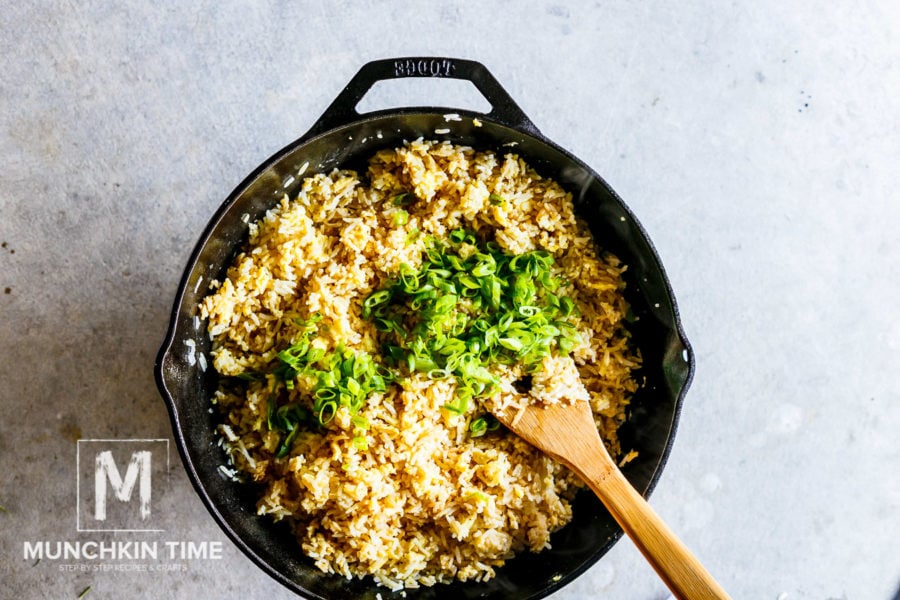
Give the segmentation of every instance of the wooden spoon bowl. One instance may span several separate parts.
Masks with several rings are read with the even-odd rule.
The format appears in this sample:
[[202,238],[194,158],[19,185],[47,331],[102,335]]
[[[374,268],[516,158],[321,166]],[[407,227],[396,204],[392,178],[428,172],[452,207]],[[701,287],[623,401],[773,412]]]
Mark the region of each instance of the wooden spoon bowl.
[[625,478],[608,453],[599,435],[589,404],[583,401],[567,404],[531,405],[521,412],[511,410],[494,412],[494,416],[508,428],[529,443],[568,467],[581,478],[603,503],[614,518],[677,597],[686,600],[729,599],[728,595],[712,576]]

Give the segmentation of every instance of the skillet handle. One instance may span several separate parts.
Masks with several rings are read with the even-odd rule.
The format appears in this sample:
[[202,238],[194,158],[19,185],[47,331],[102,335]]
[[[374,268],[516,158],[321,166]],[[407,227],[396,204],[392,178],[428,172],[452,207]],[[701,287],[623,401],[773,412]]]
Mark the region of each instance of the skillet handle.
[[491,105],[491,110],[484,115],[489,120],[535,135],[541,135],[536,127],[489,71],[479,62],[461,59],[436,57],[408,57],[372,61],[364,65],[350,81],[302,139],[307,139],[331,129],[350,123],[363,117],[355,108],[365,95],[378,81],[414,77],[430,77],[460,79],[471,82]]

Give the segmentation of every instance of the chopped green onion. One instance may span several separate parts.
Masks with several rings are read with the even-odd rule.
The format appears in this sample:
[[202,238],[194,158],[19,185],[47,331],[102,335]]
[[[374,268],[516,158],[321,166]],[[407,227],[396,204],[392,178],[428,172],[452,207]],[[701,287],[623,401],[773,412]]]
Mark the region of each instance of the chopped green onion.
[[322,387],[324,388],[317,389],[314,393],[314,395],[317,400],[321,400],[328,401],[333,400],[338,397],[338,392],[334,388],[330,387]]
[[520,306],[518,309],[519,314],[524,317],[532,317],[540,313],[540,308],[533,306]]
[[498,338],[498,343],[505,348],[514,352],[518,352],[522,349],[523,345],[521,341],[515,338],[510,337]]
[[391,201],[394,206],[401,206],[410,204],[413,200],[408,192],[405,192],[394,196]]
[[409,213],[405,210],[401,209],[394,213],[393,218],[393,225],[399,227],[407,224],[409,219]]
[[445,369],[436,369],[438,368],[429,370],[427,374],[429,379],[436,380],[445,379],[450,376],[450,372]]
[[295,426],[283,440],[280,445],[275,455],[278,458],[283,458],[288,455],[293,445],[293,443],[300,430],[300,426]]
[[[354,352],[340,345],[330,350],[312,343],[323,315],[317,314],[305,321],[294,319],[295,333],[290,345],[277,353],[277,362],[269,372],[252,373],[253,377],[275,376],[267,407],[267,428],[282,435],[275,455],[282,458],[289,455],[293,444],[300,432],[329,426],[338,410],[347,409],[354,427],[353,446],[365,450],[369,445],[363,433],[369,429],[369,421],[359,413],[372,393],[381,392],[404,374],[419,372],[433,380],[455,379],[455,397],[442,408],[460,416],[468,413],[471,399],[495,394],[501,381],[492,372],[497,365],[521,365],[526,376],[539,369],[543,358],[552,352],[565,355],[581,341],[575,319],[578,313],[576,303],[558,289],[568,284],[558,276],[552,255],[542,249],[511,256],[494,241],[479,241],[474,232],[459,228],[449,233],[449,240],[442,243],[429,235],[423,244],[420,268],[401,263],[395,281],[368,294],[361,302],[361,315],[375,325],[384,358],[384,365],[365,352]],[[469,433],[475,438],[500,427],[496,419],[486,413],[470,421]],[[295,381],[303,380],[310,391],[297,392]],[[395,197],[398,205],[406,200],[406,194]],[[409,215],[402,208],[393,215]]]
[[496,263],[492,257],[489,256],[482,259],[482,261],[478,262],[471,271],[471,275],[478,278],[482,278],[495,272]]
[[[364,352],[355,353],[340,345],[331,351],[312,346],[308,338],[318,330],[315,324],[322,318],[317,318],[301,324],[302,334],[294,343],[277,354],[278,362],[272,370],[276,384],[282,383],[289,392],[294,389],[294,379],[302,374],[315,382],[308,396],[312,404],[311,411],[294,402],[278,406],[278,395],[274,392],[268,397],[267,416],[268,430],[283,434],[276,455],[278,459],[288,455],[294,441],[301,431],[313,427],[325,427],[332,421],[340,407],[346,407],[351,413],[354,425],[361,430],[368,428],[368,421],[357,414],[372,393],[385,391],[387,385],[395,379],[394,373],[374,360],[372,356]],[[370,308],[382,305],[390,299],[390,295],[377,290],[367,298]],[[386,318],[390,330],[400,326]]]
[[448,403],[443,406],[446,409],[458,415],[464,414],[467,408],[468,402],[462,398],[458,398],[456,403]]
[[487,431],[487,422],[483,417],[479,417],[471,422],[469,428],[469,432],[471,437],[480,437],[484,435]]
[[450,232],[449,237],[450,241],[456,244],[460,244],[465,240],[466,236],[466,230],[459,228],[460,229],[455,229]]
[[274,394],[270,394],[267,400],[267,426],[270,431],[275,429],[274,421],[273,419],[276,413],[276,398]]
[[326,425],[333,419],[337,411],[337,402],[331,400],[324,403],[322,403],[317,413],[318,422],[322,425]]
[[469,426],[469,433],[470,437],[480,437],[489,432],[499,429],[500,423],[493,415],[487,413],[472,420]]
[[389,301],[391,297],[391,292],[387,290],[378,290],[368,296],[363,303],[363,307],[371,309],[374,308]]
[[259,381],[263,379],[264,375],[260,373],[252,371],[246,371],[234,376],[239,379],[247,381]]

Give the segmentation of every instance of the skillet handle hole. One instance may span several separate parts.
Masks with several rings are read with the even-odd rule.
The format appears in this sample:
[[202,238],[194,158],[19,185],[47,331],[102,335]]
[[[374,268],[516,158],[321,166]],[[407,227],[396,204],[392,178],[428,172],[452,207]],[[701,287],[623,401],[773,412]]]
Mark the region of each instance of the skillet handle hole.
[[[403,79],[385,80],[375,82],[354,108],[362,115],[376,111],[412,107],[454,107],[484,114],[490,113],[492,106],[471,81],[458,79],[438,78],[407,78]],[[437,103],[434,99],[441,99]]]

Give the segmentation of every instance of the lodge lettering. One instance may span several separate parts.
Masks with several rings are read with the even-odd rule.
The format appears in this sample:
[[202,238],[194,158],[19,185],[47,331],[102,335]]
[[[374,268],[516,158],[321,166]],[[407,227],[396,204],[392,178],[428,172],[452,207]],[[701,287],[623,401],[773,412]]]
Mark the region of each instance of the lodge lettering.
[[451,60],[445,59],[406,59],[394,61],[394,75],[398,77],[448,77],[452,75],[456,67]]

